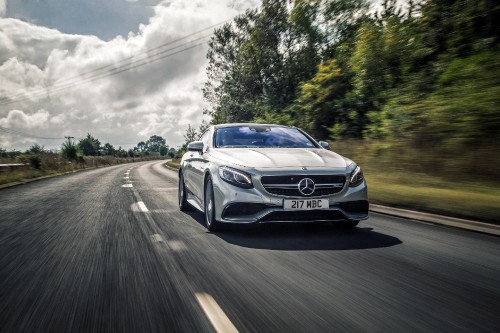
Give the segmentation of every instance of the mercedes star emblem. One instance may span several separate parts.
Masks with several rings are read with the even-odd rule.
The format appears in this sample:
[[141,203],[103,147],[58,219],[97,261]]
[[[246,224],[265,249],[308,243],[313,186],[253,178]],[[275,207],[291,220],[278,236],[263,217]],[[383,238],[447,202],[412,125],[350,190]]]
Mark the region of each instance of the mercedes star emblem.
[[313,180],[309,178],[303,178],[298,184],[298,188],[299,192],[303,194],[305,196],[307,196],[312,195],[315,189],[315,184]]

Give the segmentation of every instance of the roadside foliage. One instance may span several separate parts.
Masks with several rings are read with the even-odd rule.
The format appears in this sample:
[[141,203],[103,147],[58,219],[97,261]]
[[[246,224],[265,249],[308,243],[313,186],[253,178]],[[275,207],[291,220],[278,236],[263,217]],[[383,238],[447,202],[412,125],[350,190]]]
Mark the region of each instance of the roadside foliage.
[[[301,127],[320,140],[330,140],[334,150],[364,162],[367,178],[382,179],[389,174],[401,174],[408,187],[406,195],[411,199],[400,204],[434,211],[498,221],[500,203],[498,189],[500,178],[500,145],[500,57],[499,40],[500,4],[493,1],[440,0],[430,1],[408,1],[385,0],[376,5],[362,0],[297,0],[289,7],[285,1],[264,0],[260,8],[248,11],[216,30],[209,44],[207,78],[204,93],[208,106],[205,110],[213,123],[253,121],[286,124]],[[461,205],[471,192],[489,195],[490,205],[477,214],[477,210],[456,212],[451,206]],[[374,201],[398,205],[401,193],[391,196],[393,181],[389,176],[388,181],[370,189]],[[466,190],[464,195],[449,201],[450,208],[432,204],[433,190],[439,188]],[[416,179],[432,179],[422,183]]]
[[110,143],[103,144],[89,133],[86,137],[79,139],[77,143],[74,138],[68,137],[61,145],[60,151],[48,150],[38,144],[34,144],[23,153],[19,151],[10,151],[0,148],[0,185],[24,181],[30,179],[69,172],[89,168],[156,159],[172,158],[177,155],[177,150],[169,147],[163,137],[156,135],[151,136],[146,142],[141,141],[133,148],[126,150],[121,147],[116,148]]

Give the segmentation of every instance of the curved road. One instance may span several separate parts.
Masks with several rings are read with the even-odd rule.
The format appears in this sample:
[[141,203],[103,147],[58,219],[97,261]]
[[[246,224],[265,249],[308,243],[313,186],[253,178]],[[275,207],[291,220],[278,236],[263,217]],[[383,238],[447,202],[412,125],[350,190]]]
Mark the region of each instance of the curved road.
[[261,228],[239,228],[211,234],[204,229],[202,213],[181,213],[177,207],[177,174],[155,161],[109,167],[58,177],[0,191],[0,332],[9,332],[260,332],[498,332],[500,327],[500,241],[496,237],[374,214],[354,231],[345,232],[328,225],[267,225]]

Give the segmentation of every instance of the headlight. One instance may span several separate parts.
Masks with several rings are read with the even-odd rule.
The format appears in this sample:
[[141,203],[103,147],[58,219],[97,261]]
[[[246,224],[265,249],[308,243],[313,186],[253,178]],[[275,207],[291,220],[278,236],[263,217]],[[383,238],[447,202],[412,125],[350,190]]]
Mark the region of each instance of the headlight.
[[219,168],[219,174],[222,179],[227,182],[231,184],[239,187],[248,188],[252,188],[253,184],[251,179],[251,175],[243,171],[232,168],[227,166],[223,166]]
[[349,180],[349,186],[354,187],[359,185],[363,182],[364,178],[363,173],[360,167],[359,166],[355,166],[357,167],[351,172]]

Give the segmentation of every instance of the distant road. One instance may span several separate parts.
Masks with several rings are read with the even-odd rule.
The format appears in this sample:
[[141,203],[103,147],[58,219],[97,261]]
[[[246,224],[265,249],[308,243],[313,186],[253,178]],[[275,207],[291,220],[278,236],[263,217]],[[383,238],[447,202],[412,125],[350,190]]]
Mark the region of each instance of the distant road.
[[0,191],[0,332],[213,332],[217,331],[266,332],[500,332],[500,239],[496,237],[375,214],[352,232],[344,232],[327,225],[270,225],[254,229],[237,229],[210,234],[202,224],[202,213],[181,213],[177,207],[177,173],[164,168],[158,160],[97,169],[40,181]]

